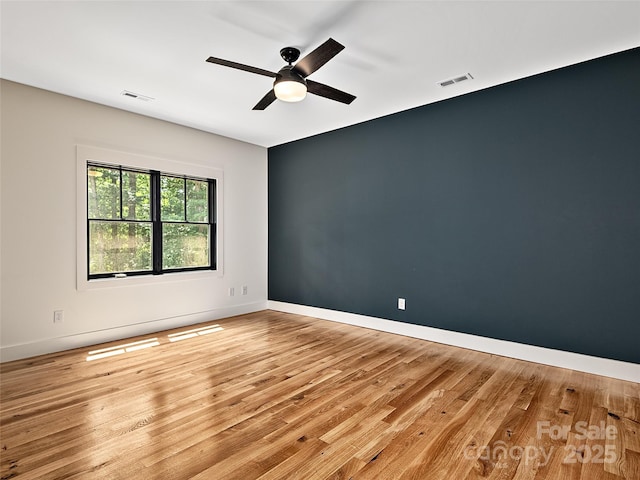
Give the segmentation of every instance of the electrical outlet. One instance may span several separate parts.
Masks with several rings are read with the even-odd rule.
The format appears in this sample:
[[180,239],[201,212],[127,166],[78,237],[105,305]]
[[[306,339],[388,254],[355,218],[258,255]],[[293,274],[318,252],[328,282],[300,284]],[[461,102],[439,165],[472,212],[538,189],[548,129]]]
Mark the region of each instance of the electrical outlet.
[[241,289],[242,295],[247,295],[248,293],[248,286],[242,286],[242,291]]
[[398,309],[401,310],[405,310],[406,306],[406,302],[404,298],[398,298]]
[[234,287],[230,287],[228,291],[228,295],[231,297],[233,297],[235,294],[235,289]]
[[55,310],[54,313],[53,322],[56,323],[62,323],[64,319],[64,311],[62,310]]

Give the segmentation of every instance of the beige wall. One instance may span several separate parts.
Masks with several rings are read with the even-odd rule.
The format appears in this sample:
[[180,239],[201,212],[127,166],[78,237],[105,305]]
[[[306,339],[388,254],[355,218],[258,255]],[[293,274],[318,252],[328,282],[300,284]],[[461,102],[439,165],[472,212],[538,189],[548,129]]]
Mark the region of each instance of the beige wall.
[[[265,148],[38,89],[1,80],[1,215],[0,219],[1,275],[1,329],[0,346],[3,361],[106,340],[261,309],[267,305],[267,152]],[[224,171],[224,273],[162,283],[84,290],[76,289],[76,147],[81,144],[219,168]],[[64,322],[53,324],[53,310],[64,310]],[[235,287],[236,296],[228,296],[228,287]],[[248,286],[248,295],[240,295],[242,285]]]

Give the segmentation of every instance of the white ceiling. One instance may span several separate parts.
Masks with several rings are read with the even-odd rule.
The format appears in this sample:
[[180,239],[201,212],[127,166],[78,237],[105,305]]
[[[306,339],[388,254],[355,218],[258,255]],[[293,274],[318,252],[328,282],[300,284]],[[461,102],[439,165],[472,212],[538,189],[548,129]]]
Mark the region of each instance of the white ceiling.
[[[49,1],[2,1],[0,5],[2,53],[0,76],[10,80],[265,146],[276,145],[619,51],[640,46],[640,1],[287,1]],[[305,54],[331,37],[347,47],[310,78],[358,96],[349,106],[312,95],[299,104],[288,104],[277,101],[263,112],[251,109],[273,85],[269,78],[204,62],[211,55],[277,72],[284,63],[278,53],[283,46],[296,46]],[[469,72],[475,78],[443,89],[437,82]],[[120,95],[124,89],[154,98],[150,103]]]

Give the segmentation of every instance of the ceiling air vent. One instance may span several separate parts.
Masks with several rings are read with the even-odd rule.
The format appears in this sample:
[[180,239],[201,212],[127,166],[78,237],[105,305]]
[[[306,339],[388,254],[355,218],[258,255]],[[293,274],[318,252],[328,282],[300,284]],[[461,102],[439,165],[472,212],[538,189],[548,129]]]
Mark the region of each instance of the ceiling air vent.
[[473,76],[469,73],[467,73],[467,74],[455,77],[455,78],[450,79],[439,82],[438,83],[441,87],[445,87],[458,83],[468,80],[473,79]]
[[120,94],[126,97],[133,98],[146,102],[155,100],[153,99],[155,98],[125,90],[124,89]]

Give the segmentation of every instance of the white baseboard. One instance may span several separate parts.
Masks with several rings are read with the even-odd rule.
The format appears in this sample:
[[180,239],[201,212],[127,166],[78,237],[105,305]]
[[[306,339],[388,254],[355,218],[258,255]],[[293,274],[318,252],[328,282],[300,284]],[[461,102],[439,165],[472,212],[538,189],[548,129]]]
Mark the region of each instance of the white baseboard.
[[267,301],[252,303],[177,316],[134,324],[111,328],[20,344],[0,347],[0,361],[4,362],[77,348],[85,347],[102,343],[136,336],[149,334],[173,328],[178,328],[195,324],[263,310],[267,309]]
[[640,364],[631,363],[513,342],[495,339],[395,321],[331,310],[270,300],[267,307],[272,310],[308,316],[382,331],[479,351],[547,365],[569,369],[640,383]]

